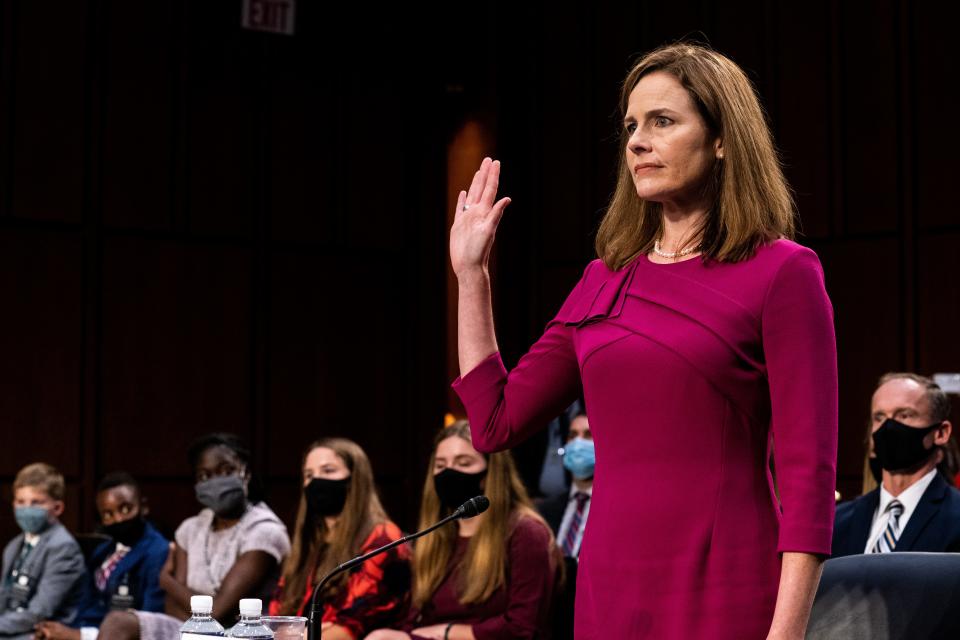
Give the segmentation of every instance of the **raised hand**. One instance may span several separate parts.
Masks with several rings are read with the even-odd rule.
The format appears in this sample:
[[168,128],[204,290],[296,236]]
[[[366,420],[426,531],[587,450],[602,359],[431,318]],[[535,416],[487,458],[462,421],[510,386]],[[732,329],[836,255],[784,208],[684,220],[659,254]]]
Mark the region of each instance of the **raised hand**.
[[461,191],[459,195],[453,224],[450,231],[450,254],[452,267],[458,278],[473,273],[486,271],[497,227],[506,207],[511,201],[508,196],[495,201],[499,184],[500,162],[485,158],[475,175],[468,191]]

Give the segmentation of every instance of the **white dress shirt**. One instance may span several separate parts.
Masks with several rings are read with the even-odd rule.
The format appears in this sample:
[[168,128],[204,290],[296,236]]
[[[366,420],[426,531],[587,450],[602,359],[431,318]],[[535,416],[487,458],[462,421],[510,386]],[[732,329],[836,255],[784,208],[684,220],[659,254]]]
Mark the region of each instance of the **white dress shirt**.
[[886,528],[887,520],[885,513],[888,505],[894,500],[898,500],[903,506],[903,511],[898,522],[899,531],[902,535],[910,518],[915,510],[923,494],[935,477],[938,469],[934,468],[897,496],[893,496],[881,485],[880,491],[879,504],[873,515],[871,530],[867,542],[864,553],[872,553],[877,541]]

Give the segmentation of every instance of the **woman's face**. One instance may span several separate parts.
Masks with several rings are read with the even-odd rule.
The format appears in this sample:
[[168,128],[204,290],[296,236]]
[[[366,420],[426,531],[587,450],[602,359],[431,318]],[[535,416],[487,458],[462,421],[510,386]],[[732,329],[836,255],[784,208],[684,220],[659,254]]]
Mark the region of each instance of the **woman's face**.
[[631,173],[638,195],[641,199],[679,208],[704,207],[703,197],[704,187],[718,158],[722,158],[722,141],[711,135],[691,96],[674,76],[665,72],[653,72],[641,79],[630,94],[624,124],[629,137],[625,151],[626,164]]
[[350,472],[344,460],[332,449],[325,447],[316,447],[309,452],[305,460],[303,470],[303,486],[307,486],[313,478],[322,478],[332,480],[341,480],[350,476]]
[[475,450],[470,442],[458,436],[452,436],[441,441],[437,447],[433,472],[435,476],[448,467],[464,473],[479,473],[487,469],[487,463],[483,455]]

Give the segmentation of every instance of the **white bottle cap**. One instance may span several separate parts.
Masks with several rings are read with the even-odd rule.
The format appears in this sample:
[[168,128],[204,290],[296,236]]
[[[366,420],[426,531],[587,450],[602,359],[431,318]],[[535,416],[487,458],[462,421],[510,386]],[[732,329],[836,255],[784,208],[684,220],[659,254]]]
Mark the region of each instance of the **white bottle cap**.
[[240,615],[247,617],[260,617],[262,610],[262,603],[260,599],[250,598],[245,599],[241,599],[239,603]]
[[190,605],[192,613],[209,614],[212,612],[212,608],[213,600],[211,596],[205,595],[195,595],[190,597]]

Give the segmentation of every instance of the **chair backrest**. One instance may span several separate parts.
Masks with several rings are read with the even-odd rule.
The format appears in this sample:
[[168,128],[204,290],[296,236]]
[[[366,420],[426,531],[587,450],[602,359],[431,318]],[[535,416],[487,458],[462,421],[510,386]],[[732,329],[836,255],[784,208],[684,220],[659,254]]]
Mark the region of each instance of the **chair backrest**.
[[78,543],[87,562],[89,564],[94,551],[102,544],[111,540],[110,537],[101,533],[78,533],[73,536]]
[[813,607],[806,638],[818,640],[906,640],[960,638],[960,554],[907,552],[845,556],[827,561]]

